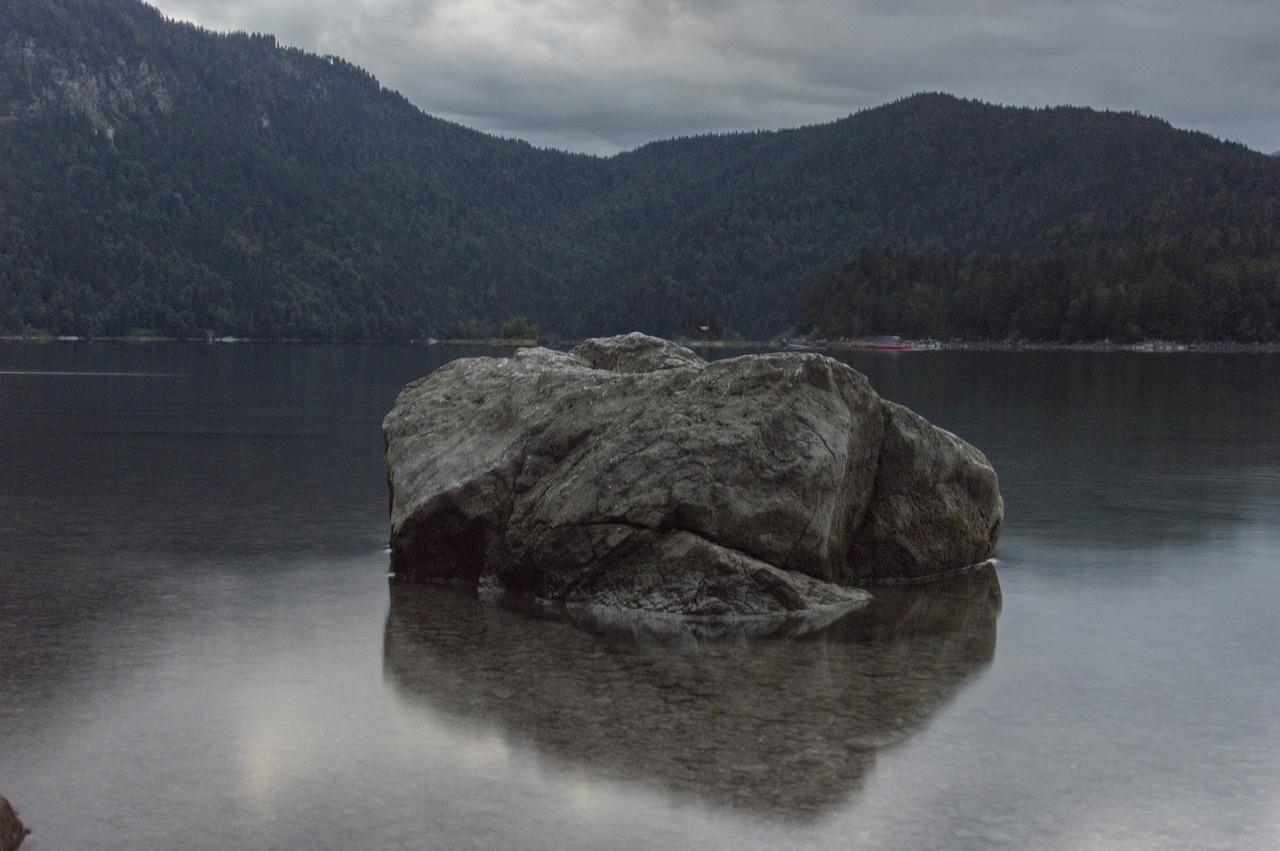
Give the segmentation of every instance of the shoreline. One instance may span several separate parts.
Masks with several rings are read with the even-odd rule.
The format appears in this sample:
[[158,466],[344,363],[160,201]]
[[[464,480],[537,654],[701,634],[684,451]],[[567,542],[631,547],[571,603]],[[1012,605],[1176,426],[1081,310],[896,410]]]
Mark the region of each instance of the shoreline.
[[[1280,354],[1280,342],[1248,343],[1231,341],[1189,342],[1150,340],[1131,343],[1118,343],[1107,340],[1069,343],[1048,341],[904,340],[905,348],[888,350],[850,346],[847,341],[810,341],[801,339],[689,341],[676,338],[674,342],[691,349],[740,349],[755,348],[825,353],[840,352],[872,352],[880,354],[899,354],[928,351],[1041,351],[1179,353],[1233,353]],[[583,340],[578,339],[549,341],[495,338],[391,341],[387,340],[308,340],[296,338],[244,338],[228,337],[205,339],[161,336],[90,337],[41,335],[0,335],[0,342],[37,344],[106,342],[123,343],[262,344],[339,345],[401,345],[518,348],[538,346],[561,349],[571,348]]]
[[905,351],[947,350],[952,351],[1071,351],[1107,353],[1113,352],[1174,353],[1187,352],[1210,353],[1256,353],[1273,354],[1280,353],[1280,343],[1245,343],[1226,341],[1185,343],[1172,341],[1144,341],[1133,343],[1118,343],[1105,340],[1101,341],[1070,343],[1018,341],[986,342],[982,341],[954,341],[948,342],[924,341],[912,341],[912,348]]

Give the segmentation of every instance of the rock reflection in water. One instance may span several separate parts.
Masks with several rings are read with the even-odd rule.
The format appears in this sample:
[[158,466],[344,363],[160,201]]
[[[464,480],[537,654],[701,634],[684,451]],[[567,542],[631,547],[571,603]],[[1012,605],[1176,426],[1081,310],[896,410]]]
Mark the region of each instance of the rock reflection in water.
[[465,722],[493,724],[515,745],[533,747],[547,766],[587,772],[596,777],[649,784],[678,799],[743,810],[778,821],[808,821],[829,813],[861,789],[879,749],[908,738],[993,658],[1001,596],[994,568],[990,564],[930,585],[876,590],[873,603],[850,613],[822,631],[787,641],[684,640],[678,643],[646,641],[616,627],[591,633],[564,621],[541,620],[483,603],[454,589],[393,581],[384,648],[385,675],[403,699]]

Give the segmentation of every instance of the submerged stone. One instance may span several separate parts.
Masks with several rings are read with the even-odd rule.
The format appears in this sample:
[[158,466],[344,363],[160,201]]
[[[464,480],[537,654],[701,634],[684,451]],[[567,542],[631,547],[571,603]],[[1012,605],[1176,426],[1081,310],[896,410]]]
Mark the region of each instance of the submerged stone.
[[868,598],[857,586],[927,579],[975,564],[991,555],[1004,512],[995,473],[981,452],[906,409],[880,399],[862,374],[828,357],[811,353],[753,355],[708,363],[686,348],[642,334],[587,341],[569,353],[526,348],[511,358],[469,358],[452,362],[406,387],[383,423],[390,502],[392,571],[408,578],[446,580],[553,601],[693,616],[771,615],[861,604]]

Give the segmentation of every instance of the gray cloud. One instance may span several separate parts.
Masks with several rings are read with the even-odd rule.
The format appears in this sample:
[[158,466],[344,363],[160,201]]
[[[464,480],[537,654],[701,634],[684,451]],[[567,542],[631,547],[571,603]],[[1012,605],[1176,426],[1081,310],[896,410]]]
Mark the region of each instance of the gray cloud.
[[483,130],[548,146],[608,153],[660,138],[716,131],[787,127],[826,121],[922,90],[936,90],[1011,105],[1073,104],[1146,113],[1266,151],[1280,149],[1280,50],[1280,4],[1266,0],[912,0],[152,0],[168,15],[210,27],[274,33],[284,43],[349,58],[428,112]]

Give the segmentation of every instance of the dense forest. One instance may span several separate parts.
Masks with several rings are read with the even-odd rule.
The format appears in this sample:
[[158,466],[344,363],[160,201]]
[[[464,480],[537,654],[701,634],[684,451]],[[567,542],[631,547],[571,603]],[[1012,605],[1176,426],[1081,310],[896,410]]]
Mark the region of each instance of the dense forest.
[[1208,228],[1093,246],[1062,245],[1001,256],[970,256],[960,261],[947,254],[920,254],[890,248],[866,249],[820,279],[810,293],[803,324],[816,337],[853,337],[898,334],[917,338],[1073,342],[1106,340],[1123,343],[1152,340],[1275,342],[1280,336],[1280,242],[1259,242],[1255,233],[1229,228]]
[[5,0],[0,5],[0,333],[214,336],[326,339],[407,339],[531,325],[562,338],[637,329],[668,335],[692,328],[759,338],[790,330],[834,336],[880,332],[964,339],[1280,339],[1280,160],[1151,118],[1070,107],[1019,110],[926,93],[812,128],[672,139],[606,158],[542,150],[430,117],[340,57],[310,55],[258,34],[218,34],[168,19],[137,0]]

